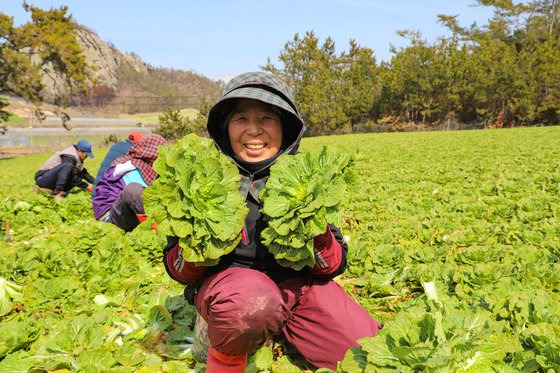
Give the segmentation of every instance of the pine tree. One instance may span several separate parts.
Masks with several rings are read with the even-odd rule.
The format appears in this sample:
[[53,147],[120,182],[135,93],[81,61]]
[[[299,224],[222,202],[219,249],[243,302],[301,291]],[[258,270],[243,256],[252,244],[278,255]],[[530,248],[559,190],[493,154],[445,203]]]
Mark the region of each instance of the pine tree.
[[[76,26],[71,16],[67,14],[67,7],[53,8],[47,11],[23,2],[23,6],[25,10],[31,13],[31,21],[20,26],[14,26],[12,17],[0,12],[0,94],[12,94],[17,95],[39,106],[42,100],[41,90],[43,89],[42,78],[49,71],[48,67],[61,74],[65,79],[65,85],[61,87],[56,87],[55,103],[64,106],[68,104],[68,97],[70,93],[75,92],[86,93],[91,76],[91,69],[87,64],[85,58],[76,39]],[[4,99],[0,104],[0,114],[7,103]],[[6,119],[5,115],[0,117]]]

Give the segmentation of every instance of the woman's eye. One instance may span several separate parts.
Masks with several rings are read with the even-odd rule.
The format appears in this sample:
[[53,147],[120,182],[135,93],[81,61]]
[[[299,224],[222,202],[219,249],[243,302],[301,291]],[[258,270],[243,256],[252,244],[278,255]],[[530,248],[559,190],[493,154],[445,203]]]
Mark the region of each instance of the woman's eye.
[[241,122],[245,121],[245,117],[241,116],[234,116],[233,118],[232,116],[232,121],[237,122]]

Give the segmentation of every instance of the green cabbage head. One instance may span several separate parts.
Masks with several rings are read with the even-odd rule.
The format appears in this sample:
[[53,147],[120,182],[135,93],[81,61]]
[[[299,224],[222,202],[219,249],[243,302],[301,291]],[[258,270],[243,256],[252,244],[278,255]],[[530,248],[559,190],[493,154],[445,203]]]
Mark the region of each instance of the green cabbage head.
[[143,195],[147,214],[156,222],[159,232],[165,235],[179,237],[179,243],[183,249],[183,258],[198,265],[209,266],[217,264],[220,257],[232,251],[241,240],[241,233],[248,210],[244,198],[239,191],[240,183],[240,175],[236,166],[216,148],[213,142],[209,139],[190,134],[171,146],[160,147],[158,157],[153,166],[159,176],[152,185],[145,190]]
[[321,149],[290,156],[281,156],[271,168],[269,179],[259,196],[263,204],[262,212],[268,225],[261,234],[262,241],[280,264],[299,270],[306,266],[315,266],[313,238],[325,232],[328,224],[341,225],[341,208],[346,201],[350,190],[355,190],[358,186],[358,178],[353,168],[358,158],[356,153],[351,154],[342,150],[325,147]]

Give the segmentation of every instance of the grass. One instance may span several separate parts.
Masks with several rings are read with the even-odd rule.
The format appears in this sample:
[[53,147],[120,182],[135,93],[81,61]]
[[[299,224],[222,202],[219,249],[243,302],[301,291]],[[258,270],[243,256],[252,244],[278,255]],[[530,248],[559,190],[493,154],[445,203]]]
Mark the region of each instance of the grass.
[[[55,143],[74,144],[80,139],[84,139],[89,141],[93,144],[103,143],[103,142],[109,135],[105,136],[99,135],[85,135],[71,134],[73,135],[51,136],[33,136],[31,145],[46,145]],[[118,138],[125,137],[125,133],[121,136],[118,136]]]
[[[146,113],[130,114],[126,114],[120,115],[120,118],[127,119],[131,119],[140,123],[145,124],[159,124],[159,116],[164,113],[160,112],[155,112],[153,113]],[[180,111],[182,115],[186,116],[191,119],[194,119],[198,113],[198,110],[190,108],[186,109],[181,109]]]
[[[17,125],[19,126],[24,125],[28,125],[28,120],[18,116],[14,114],[10,114],[10,115],[6,123],[6,124],[11,125]],[[0,123],[1,126],[4,123]]]
[[[88,163],[93,163],[104,156],[107,150],[113,143],[107,144],[106,141],[110,135],[103,136],[101,135],[88,135],[82,136],[74,134],[73,135],[53,136],[33,136],[32,141],[26,145],[20,145],[17,143],[13,146],[0,147],[0,159],[8,157],[13,157],[21,159],[26,155],[39,153],[48,154],[47,158],[56,152],[76,143],[78,140],[83,139],[90,141],[94,146],[93,151],[95,156],[95,160],[88,160]],[[116,135],[119,140],[125,138],[125,134],[121,133]]]

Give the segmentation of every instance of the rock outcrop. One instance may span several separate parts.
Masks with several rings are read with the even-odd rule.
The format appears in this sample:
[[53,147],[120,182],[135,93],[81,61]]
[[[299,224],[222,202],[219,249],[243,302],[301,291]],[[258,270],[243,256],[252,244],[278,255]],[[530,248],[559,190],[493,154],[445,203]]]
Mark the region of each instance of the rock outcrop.
[[[123,65],[127,65],[138,72],[148,73],[148,65],[136,56],[129,53],[122,53],[114,46],[101,40],[99,36],[94,32],[82,26],[77,26],[77,36],[78,42],[82,48],[88,64],[95,68],[93,75],[97,85],[103,85],[116,90],[118,86],[118,70]],[[53,97],[57,89],[64,87],[64,80],[59,74],[55,74],[47,68],[47,72],[44,76],[43,81],[45,87],[43,92],[45,99],[49,100]]]
[[78,30],[78,43],[82,46],[84,54],[89,64],[93,65],[96,69],[94,75],[99,83],[110,87],[116,89],[118,84],[118,70],[121,65],[125,64],[131,67],[136,71],[146,73],[148,72],[148,65],[134,55],[129,53],[122,53],[113,45],[103,42],[97,34],[81,26]]
[[[174,69],[150,66],[133,53],[123,53],[110,43],[105,42],[94,32],[83,26],[77,26],[77,39],[82,48],[88,64],[95,68],[93,74],[95,87],[92,91],[94,96],[104,95],[111,97],[112,103],[119,102],[122,110],[129,110],[132,105],[139,107],[135,111],[141,110],[152,111],[165,110],[166,103],[177,103],[177,105],[167,105],[183,107],[190,102],[200,103],[217,99],[221,90],[221,82],[214,81],[194,72]],[[43,81],[45,86],[43,97],[45,103],[52,103],[56,93],[68,93],[63,78],[47,67]],[[99,102],[91,98],[80,103],[80,105],[86,105],[94,103],[99,107]],[[144,101],[137,102],[139,98]]]

